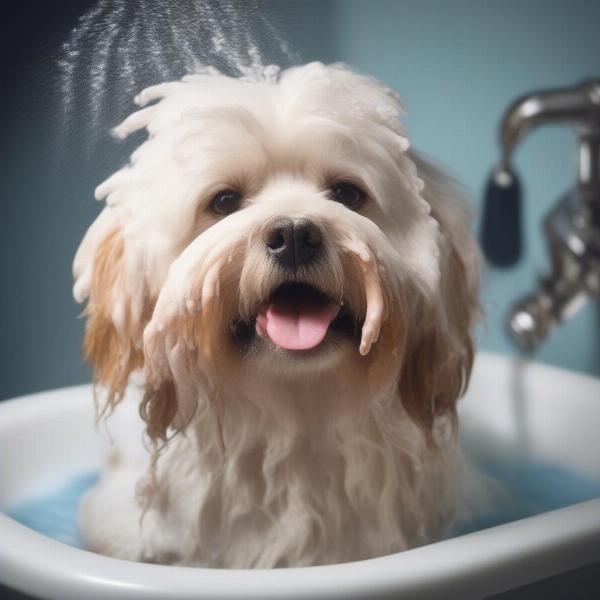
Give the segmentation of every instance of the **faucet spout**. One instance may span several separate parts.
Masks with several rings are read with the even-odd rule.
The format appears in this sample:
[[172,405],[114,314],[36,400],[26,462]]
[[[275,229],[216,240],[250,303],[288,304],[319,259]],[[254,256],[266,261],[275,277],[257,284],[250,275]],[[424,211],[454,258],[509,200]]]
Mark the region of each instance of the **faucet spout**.
[[531,93],[518,98],[507,110],[502,121],[500,129],[501,164],[506,170],[510,170],[511,159],[516,146],[523,140],[527,133],[540,125],[554,123],[568,123],[576,125],[589,133],[595,133],[600,135],[600,79],[592,79],[573,87],[549,90]]

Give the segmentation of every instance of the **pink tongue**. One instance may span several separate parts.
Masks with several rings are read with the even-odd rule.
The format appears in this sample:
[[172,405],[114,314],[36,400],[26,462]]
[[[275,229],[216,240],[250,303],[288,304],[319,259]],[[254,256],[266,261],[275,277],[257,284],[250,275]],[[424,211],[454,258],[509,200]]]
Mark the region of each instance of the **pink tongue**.
[[339,311],[339,304],[323,299],[308,291],[291,288],[285,288],[276,293],[272,301],[258,314],[256,326],[258,333],[264,337],[269,337],[273,343],[285,349],[292,350],[306,350],[314,348],[321,343],[327,333],[328,327]]

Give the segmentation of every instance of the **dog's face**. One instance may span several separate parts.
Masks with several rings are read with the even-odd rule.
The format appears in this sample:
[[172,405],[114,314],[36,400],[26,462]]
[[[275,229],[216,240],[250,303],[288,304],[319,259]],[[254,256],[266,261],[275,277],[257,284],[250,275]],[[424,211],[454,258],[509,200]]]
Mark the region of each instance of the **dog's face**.
[[310,64],[258,82],[207,74],[149,88],[137,100],[146,107],[131,116],[114,131],[120,138],[146,126],[151,137],[133,154],[131,164],[100,185],[95,195],[107,199],[107,207],[90,229],[75,259],[76,298],[89,297],[86,351],[95,366],[96,378],[108,391],[109,405],[119,400],[132,370],[142,368],[146,379],[145,414],[151,435],[163,437],[169,425],[183,426],[194,410],[199,392],[221,398],[266,395],[265,390],[303,390],[373,399],[397,395],[410,415],[427,427],[436,415],[452,410],[469,373],[472,356],[470,329],[475,305],[472,245],[459,215],[444,195],[447,185],[407,153],[408,143],[400,124],[401,108],[397,96],[373,80],[341,67]]

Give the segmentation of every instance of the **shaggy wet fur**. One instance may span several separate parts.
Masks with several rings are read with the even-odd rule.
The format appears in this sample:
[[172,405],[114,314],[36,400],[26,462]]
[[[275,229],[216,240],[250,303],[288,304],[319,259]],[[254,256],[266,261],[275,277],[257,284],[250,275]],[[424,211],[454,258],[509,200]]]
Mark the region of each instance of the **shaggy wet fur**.
[[[127,559],[215,567],[266,567],[312,565],[354,560],[395,552],[440,538],[454,516],[460,472],[455,406],[468,381],[473,358],[472,328],[477,306],[477,258],[465,211],[453,182],[410,150],[402,127],[399,97],[378,82],[341,66],[313,63],[258,80],[232,79],[213,72],[148,88],[136,99],[143,107],[114,130],[118,138],[145,127],[150,134],[125,167],[96,189],[107,205],[84,239],[75,260],[76,298],[88,300],[85,351],[95,370],[98,403],[110,413],[115,449],[101,481],[83,500],[80,517],[83,534],[92,550]],[[350,333],[329,332],[322,344],[310,351],[287,351],[258,336],[243,347],[232,333],[236,322],[250,323],[276,288],[292,280],[310,285],[338,302],[354,322]],[[293,276],[276,267],[265,250],[265,231],[281,216],[310,218],[324,234],[323,257],[316,263],[301,266]],[[333,200],[328,191],[336,181],[350,181],[365,191],[366,201],[356,212]],[[220,189],[236,189],[243,197],[241,209],[223,218],[211,212],[211,200]]]

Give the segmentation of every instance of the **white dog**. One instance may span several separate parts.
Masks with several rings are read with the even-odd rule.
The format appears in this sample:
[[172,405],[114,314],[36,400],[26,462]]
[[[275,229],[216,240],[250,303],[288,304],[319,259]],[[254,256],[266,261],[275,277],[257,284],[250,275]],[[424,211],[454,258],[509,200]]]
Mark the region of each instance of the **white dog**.
[[[212,72],[148,88],[135,100],[144,107],[115,128],[118,138],[147,127],[149,136],[123,168],[98,187],[95,195],[107,204],[83,240],[74,262],[76,299],[88,299],[85,350],[94,367],[98,402],[116,421],[115,446],[101,481],[84,499],[80,515],[83,535],[91,549],[117,557],[173,564],[239,568],[313,565],[349,561],[395,552],[438,539],[454,516],[460,472],[455,405],[468,381],[473,358],[472,326],[477,310],[477,252],[454,183],[412,152],[399,119],[404,112],[396,94],[373,79],[341,67],[314,63],[277,73],[269,68],[263,78],[235,79]],[[131,415],[139,411],[145,423],[146,441]]]

